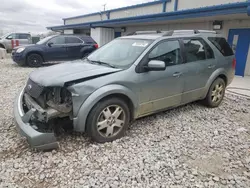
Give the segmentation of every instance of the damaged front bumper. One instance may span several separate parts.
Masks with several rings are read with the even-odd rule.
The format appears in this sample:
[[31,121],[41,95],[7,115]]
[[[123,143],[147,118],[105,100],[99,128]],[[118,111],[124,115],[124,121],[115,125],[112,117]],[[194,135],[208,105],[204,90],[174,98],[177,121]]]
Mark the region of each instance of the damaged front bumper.
[[35,148],[39,150],[48,150],[55,149],[59,147],[59,145],[54,134],[55,133],[45,133],[39,132],[32,127],[29,122],[30,119],[33,113],[34,113],[38,110],[37,109],[33,107],[26,113],[24,113],[23,106],[23,99],[24,91],[22,91],[18,96],[15,101],[14,106],[14,117],[16,122],[16,126],[19,132],[22,136],[26,137],[28,142],[32,148]]

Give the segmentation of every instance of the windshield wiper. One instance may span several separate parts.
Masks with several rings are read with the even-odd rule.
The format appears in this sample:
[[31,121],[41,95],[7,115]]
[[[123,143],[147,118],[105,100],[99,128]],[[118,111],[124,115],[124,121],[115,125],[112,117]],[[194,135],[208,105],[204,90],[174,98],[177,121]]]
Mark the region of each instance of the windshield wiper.
[[100,61],[94,61],[87,58],[87,60],[92,62],[95,63],[102,65],[104,65],[108,66],[112,68],[117,68],[115,66],[108,63],[107,63]]

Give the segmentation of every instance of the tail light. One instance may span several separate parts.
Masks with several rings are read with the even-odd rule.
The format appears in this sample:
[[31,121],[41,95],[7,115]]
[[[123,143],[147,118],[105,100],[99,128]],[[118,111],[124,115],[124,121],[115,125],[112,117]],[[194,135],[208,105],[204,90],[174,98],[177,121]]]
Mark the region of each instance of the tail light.
[[94,44],[94,46],[97,50],[98,46],[99,48],[98,44]]
[[236,58],[234,58],[232,64],[233,69],[237,68],[236,67]]

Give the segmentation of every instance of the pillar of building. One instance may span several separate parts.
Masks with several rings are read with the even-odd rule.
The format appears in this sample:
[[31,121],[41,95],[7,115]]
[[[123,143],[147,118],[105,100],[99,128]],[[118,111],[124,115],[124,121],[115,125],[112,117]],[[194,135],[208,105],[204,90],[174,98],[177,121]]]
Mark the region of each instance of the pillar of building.
[[114,39],[114,29],[112,28],[106,28],[98,27],[96,28],[91,28],[91,32],[90,34],[93,39],[97,42],[99,46],[102,46],[107,43]]

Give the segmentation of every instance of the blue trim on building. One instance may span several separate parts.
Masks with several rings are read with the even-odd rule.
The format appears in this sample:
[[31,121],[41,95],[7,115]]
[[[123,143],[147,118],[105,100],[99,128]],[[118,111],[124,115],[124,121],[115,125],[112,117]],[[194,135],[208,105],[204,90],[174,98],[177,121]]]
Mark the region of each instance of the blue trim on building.
[[167,1],[163,1],[162,6],[163,10],[162,8],[162,12],[166,12],[166,9]]
[[174,9],[174,11],[178,11],[178,0],[175,0]]
[[241,13],[246,13],[248,12],[249,2],[241,2],[239,3],[235,3],[220,5],[192,9],[177,11],[160,13],[156,14],[147,15],[124,18],[99,21],[80,24],[76,24],[59,26],[46,27],[49,29],[57,30],[63,29],[84,28],[88,28],[89,26],[93,27],[112,26],[124,24],[138,23],[147,22],[151,22],[169,20],[186,19],[190,18],[205,17],[220,15],[236,14]]
[[107,11],[106,14],[108,21],[110,18],[110,11]]
[[248,4],[247,11],[248,16],[250,16],[250,0],[248,0]]
[[[159,0],[157,1],[156,1],[144,3],[139,4],[135,5],[128,6],[114,9],[108,10],[110,12],[118,11],[123,10],[136,8],[148,6],[153,5],[160,4],[164,1],[169,2],[171,2],[171,0]],[[73,17],[63,18],[63,20],[78,18],[81,18],[95,15],[99,15],[100,13],[101,12],[94,12],[96,13],[87,14]],[[105,13],[108,11],[102,11],[101,13]]]

